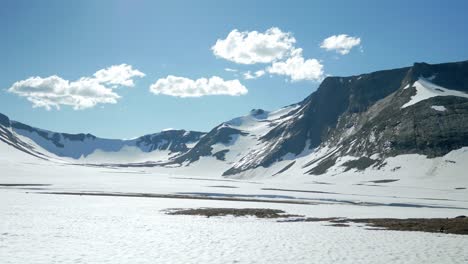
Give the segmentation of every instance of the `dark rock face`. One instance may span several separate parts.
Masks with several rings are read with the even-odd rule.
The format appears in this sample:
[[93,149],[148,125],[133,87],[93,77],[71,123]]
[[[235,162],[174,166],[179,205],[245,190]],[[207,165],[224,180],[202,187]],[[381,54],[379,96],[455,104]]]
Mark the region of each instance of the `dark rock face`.
[[457,90],[461,91],[468,92],[468,69],[467,65],[468,61],[461,62],[436,64],[433,65],[425,63],[415,63],[408,73],[407,79],[410,83],[416,81],[419,77],[423,77],[428,78],[432,76],[434,77],[433,83],[434,82],[439,85],[448,89]]
[[[442,156],[451,151],[468,145],[468,99],[454,96],[442,96],[429,98],[408,107],[401,108],[416,92],[414,88],[400,89],[371,107],[369,110],[353,116],[346,112],[341,118],[341,123],[337,127],[334,138],[343,138],[344,127],[355,125],[356,132],[340,143],[346,148],[355,142],[352,149],[341,153],[357,156],[370,155],[377,153],[383,154],[384,157],[393,156],[401,154],[422,154],[432,157]],[[434,76],[432,82],[438,85],[454,90],[465,91],[468,81],[464,74],[468,75],[468,62],[433,65],[423,64],[417,64],[409,70],[407,75],[402,82],[402,86],[411,85],[421,76],[427,77]],[[444,106],[446,111],[436,111],[430,107],[435,105]]]
[[228,149],[224,149],[224,150],[219,151],[213,154],[212,156],[216,157],[216,159],[220,160],[225,161],[225,156],[229,151]]
[[[401,154],[408,154],[415,153],[427,155],[430,157],[442,156],[451,151],[468,145],[468,100],[464,98],[454,97],[435,97],[418,103],[413,106],[402,109],[390,106],[382,110],[379,115],[367,121],[357,133],[343,142],[343,145],[351,144],[352,141],[358,142],[354,148],[346,154],[356,155],[363,154],[383,153],[387,156],[393,156]],[[441,105],[445,106],[447,110],[442,112],[434,110],[430,107],[434,105]],[[369,139],[369,135],[374,135],[374,140]],[[366,120],[366,114],[362,115]]]
[[346,168],[345,171],[355,168],[355,169],[362,170],[369,167],[370,166],[377,162],[377,160],[374,160],[367,157],[360,157],[359,159],[346,162],[343,164]]
[[376,72],[359,76],[345,77],[329,77],[325,79],[316,91],[299,104],[302,106],[289,115],[295,115],[290,121],[279,125],[260,139],[264,142],[269,142],[272,147],[265,155],[259,156],[244,164],[240,167],[234,167],[224,173],[226,175],[235,174],[259,165],[266,167],[277,161],[283,156],[289,153],[297,155],[301,153],[306,147],[311,148],[317,147],[329,138],[337,124],[340,117],[346,113],[350,114],[359,113],[365,111],[372,105],[379,100],[389,95],[400,87],[401,81],[405,76],[409,68],[403,68],[394,70]]
[[249,134],[237,129],[226,126],[223,124],[218,126],[213,129],[207,134],[190,150],[186,153],[176,158],[172,163],[182,163],[186,161],[190,163],[194,162],[200,159],[200,157],[207,156],[213,156],[220,160],[224,160],[225,155],[229,150],[220,151],[216,153],[212,153],[212,146],[216,144],[223,144],[227,146],[234,143],[234,142],[238,136],[245,136]]
[[8,128],[9,126],[10,128],[10,121],[8,117],[0,113],[0,125],[1,125]]
[[[351,77],[327,77],[315,92],[303,101],[295,112],[290,114],[294,116],[290,121],[279,125],[260,139],[272,146],[264,154],[256,157],[249,162],[245,162],[240,166],[229,169],[223,175],[231,175],[260,166],[267,167],[288,153],[300,154],[305,148],[314,148],[325,144],[337,148],[335,152],[319,161],[307,165],[310,174],[321,174],[334,165],[338,157],[345,155],[363,157],[358,161],[348,164],[350,168],[363,169],[370,166],[379,166],[379,160],[368,159],[372,154],[380,154],[382,158],[403,154],[417,153],[433,157],[444,155],[451,151],[468,145],[468,99],[454,96],[434,97],[417,103],[408,107],[402,108],[417,91],[411,86],[420,78],[430,78],[433,83],[448,89],[468,92],[468,61],[463,62],[432,65],[417,62],[413,67],[382,71]],[[436,111],[430,107],[436,105],[444,106],[447,111]],[[410,88],[403,90],[408,84]]]
[[254,116],[255,117],[260,117],[265,114],[265,111],[262,109],[253,109],[250,111],[250,115]]
[[156,150],[168,150],[173,153],[178,152],[185,152],[189,150],[186,144],[199,141],[201,137],[202,137],[206,134],[202,132],[189,131],[181,130],[171,130],[167,131],[163,131],[159,133],[147,135],[141,137],[136,139],[136,146],[148,146],[147,152],[150,152]]

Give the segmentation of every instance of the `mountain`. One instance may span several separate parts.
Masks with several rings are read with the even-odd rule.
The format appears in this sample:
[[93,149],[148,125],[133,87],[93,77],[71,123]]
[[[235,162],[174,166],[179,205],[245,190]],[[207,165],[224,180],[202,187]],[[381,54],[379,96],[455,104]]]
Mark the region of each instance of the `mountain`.
[[48,157],[55,156],[59,158],[68,158],[74,160],[80,160],[91,163],[102,162],[107,162],[114,163],[118,162],[153,161],[156,159],[162,161],[186,152],[206,134],[202,132],[179,130],[168,130],[153,134],[143,136],[129,140],[109,139],[99,138],[90,134],[77,134],[59,133],[32,127],[22,123],[10,120],[7,116],[0,114],[0,140],[22,151],[39,156]]
[[[26,142],[19,138],[12,128],[10,119],[6,116],[0,113],[0,141],[5,144],[11,147],[20,151],[41,159],[49,159],[49,157],[46,153],[42,153],[36,150],[33,144]],[[6,152],[1,154],[7,154]]]
[[39,157],[57,156],[97,164],[112,164],[120,166],[155,166],[173,168],[199,168],[216,171],[227,177],[271,176],[280,174],[303,175],[331,175],[339,173],[358,172],[405,173],[414,172],[411,163],[416,161],[431,166],[430,172],[419,166],[420,173],[432,173],[453,168],[459,169],[463,166],[462,161],[468,157],[468,124],[468,61],[439,64],[416,63],[410,67],[381,71],[349,77],[326,77],[316,91],[301,102],[270,112],[256,108],[246,115],[220,124],[207,133],[179,130],[164,131],[130,140],[101,139],[89,134],[64,134],[35,128],[11,120],[0,114],[0,139],[20,150]]
[[[230,145],[244,145],[240,138],[249,136],[254,138],[253,142],[234,158],[230,160],[230,168],[223,172],[224,176],[242,175],[258,168],[268,168],[277,163],[286,160],[290,161],[280,170],[281,174],[294,166],[298,167],[295,161],[304,156],[302,163],[295,171],[301,173],[320,175],[337,165],[347,170],[363,170],[369,167],[383,167],[387,158],[408,154],[419,154],[432,158],[444,156],[450,152],[468,146],[468,61],[463,62],[439,64],[416,63],[411,67],[381,71],[350,77],[329,77],[324,80],[317,90],[299,104],[289,107],[288,110],[272,119],[266,114],[263,118],[253,120],[248,116],[239,119],[241,124],[248,124],[229,131],[234,137]],[[186,154],[178,157],[179,164],[184,158],[191,163],[200,156],[215,154],[205,150],[218,143],[224,143],[219,137],[220,130],[227,127],[236,128],[236,122],[227,122],[210,131],[204,139]],[[225,144],[224,155],[233,148]],[[348,161],[338,165],[338,160],[347,157]]]
[[285,115],[298,106],[289,106],[274,112],[268,112],[261,109],[254,109],[246,116],[236,118],[218,125],[213,129],[189,151],[173,160],[174,163],[181,163],[185,162],[192,163],[197,161],[202,157],[210,156],[214,157],[218,160],[233,162],[239,157],[245,155],[248,151],[256,149],[261,137],[269,131],[278,123],[282,122]]

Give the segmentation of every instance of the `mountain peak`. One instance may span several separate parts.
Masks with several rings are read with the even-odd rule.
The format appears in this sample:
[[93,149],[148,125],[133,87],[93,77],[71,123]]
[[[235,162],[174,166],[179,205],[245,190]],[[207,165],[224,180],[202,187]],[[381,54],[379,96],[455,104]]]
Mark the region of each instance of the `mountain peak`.
[[268,114],[269,113],[262,109],[252,109],[249,114],[249,115],[254,117],[258,119],[263,119],[267,118]]
[[7,116],[0,113],[0,125],[1,125],[5,127],[10,127],[10,120]]

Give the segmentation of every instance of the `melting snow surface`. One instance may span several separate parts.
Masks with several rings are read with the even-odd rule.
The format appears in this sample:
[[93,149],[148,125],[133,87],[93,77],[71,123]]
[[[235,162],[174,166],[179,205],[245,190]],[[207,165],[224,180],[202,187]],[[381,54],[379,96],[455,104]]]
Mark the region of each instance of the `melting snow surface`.
[[[452,217],[466,213],[468,191],[459,187],[468,187],[468,181],[465,176],[468,148],[452,152],[443,157],[429,160],[419,155],[398,156],[388,161],[388,171],[348,172],[342,175],[325,175],[321,176],[301,175],[301,161],[309,160],[315,153],[297,159],[297,167],[272,178],[265,172],[265,178],[246,181],[222,178],[218,173],[228,168],[211,157],[203,157],[191,167],[169,169],[159,168],[123,168],[79,166],[43,161],[0,143],[0,183],[39,183],[52,184],[44,191],[93,191],[167,194],[186,193],[212,193],[243,197],[292,197],[286,199],[317,202],[312,205],[209,200],[123,197],[48,195],[36,193],[43,191],[6,187],[0,188],[0,259],[2,264],[17,263],[466,263],[468,259],[468,240],[466,236],[429,233],[370,230],[354,225],[347,227],[332,227],[325,223],[279,223],[272,219],[257,219],[250,217],[221,217],[176,216],[166,215],[162,210],[170,208],[195,208],[204,207],[227,208],[263,208],[280,209],[292,214],[299,214],[311,217],[391,217],[402,218],[425,217]],[[365,203],[399,203],[418,204],[424,207],[384,206],[366,206]],[[398,181],[377,186],[369,180],[399,179]],[[280,167],[275,167],[273,173],[290,163],[285,160]],[[393,170],[402,165],[407,174]],[[405,166],[411,166],[416,169],[410,172]],[[273,188],[289,189],[293,191],[280,191]],[[423,205],[440,206],[434,209]],[[297,192],[293,190],[307,190],[311,192]],[[219,185],[227,185],[235,188],[225,188]],[[348,157],[337,163],[352,159]],[[239,137],[241,141],[249,137]],[[423,168],[428,173],[420,173]]]
[[[270,219],[264,219],[224,217],[170,216],[161,211],[170,207],[186,208],[201,207],[244,207],[265,208],[265,204],[202,201],[159,199],[100,197],[60,196],[4,192],[0,195],[2,215],[0,231],[2,263],[200,263],[406,263],[465,263],[468,259],[468,240],[464,236],[432,234],[428,233],[367,230],[359,226],[343,227],[332,227],[322,223],[279,223]],[[300,212],[301,206],[268,205],[269,209],[289,207],[288,212]]]
[[413,85],[416,89],[416,94],[411,97],[410,101],[403,105],[401,108],[405,108],[427,99],[438,96],[456,96],[461,97],[468,98],[468,94],[460,91],[447,89],[437,85],[423,78],[419,78]]

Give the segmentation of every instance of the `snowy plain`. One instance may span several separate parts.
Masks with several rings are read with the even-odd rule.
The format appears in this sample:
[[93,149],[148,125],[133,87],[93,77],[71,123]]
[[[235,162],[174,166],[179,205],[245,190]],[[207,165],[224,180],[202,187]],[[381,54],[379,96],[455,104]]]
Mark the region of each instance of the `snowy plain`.
[[[159,199],[72,196],[64,197],[41,195],[27,195],[7,192],[2,194],[1,248],[2,263],[466,263],[468,240],[464,236],[410,232],[367,230],[361,227],[333,227],[320,223],[278,223],[271,219],[237,218],[232,217],[210,218],[195,216],[169,216],[160,211],[168,207],[266,207],[264,204],[225,202]],[[290,206],[267,205],[272,208],[282,208],[292,212],[303,212],[302,208]]]
[[[5,185],[0,190],[0,263],[468,263],[468,237],[460,235],[376,230],[368,230],[365,226],[354,224],[349,227],[335,227],[326,222],[312,222],[282,223],[272,219],[258,219],[251,217],[213,217],[166,215],[165,210],[172,208],[263,208],[280,209],[290,214],[298,214],[310,217],[387,217],[398,218],[421,217],[452,217],[468,213],[468,191],[464,189],[466,180],[451,182],[429,174],[416,179],[408,177],[394,182],[375,184],[367,181],[381,178],[363,173],[354,177],[326,175],[322,177],[283,175],[276,177],[243,180],[223,178],[214,174],[204,174],[202,168],[191,173],[183,168],[125,168],[72,165],[62,162],[43,161],[0,144],[0,183]],[[217,197],[234,197],[246,200],[234,201],[104,196],[80,196],[45,194],[40,192],[91,192],[174,194]],[[44,186],[7,186],[4,184],[49,184]],[[308,202],[312,204],[277,203],[273,201]],[[250,202],[248,198],[263,199],[270,202]]]

